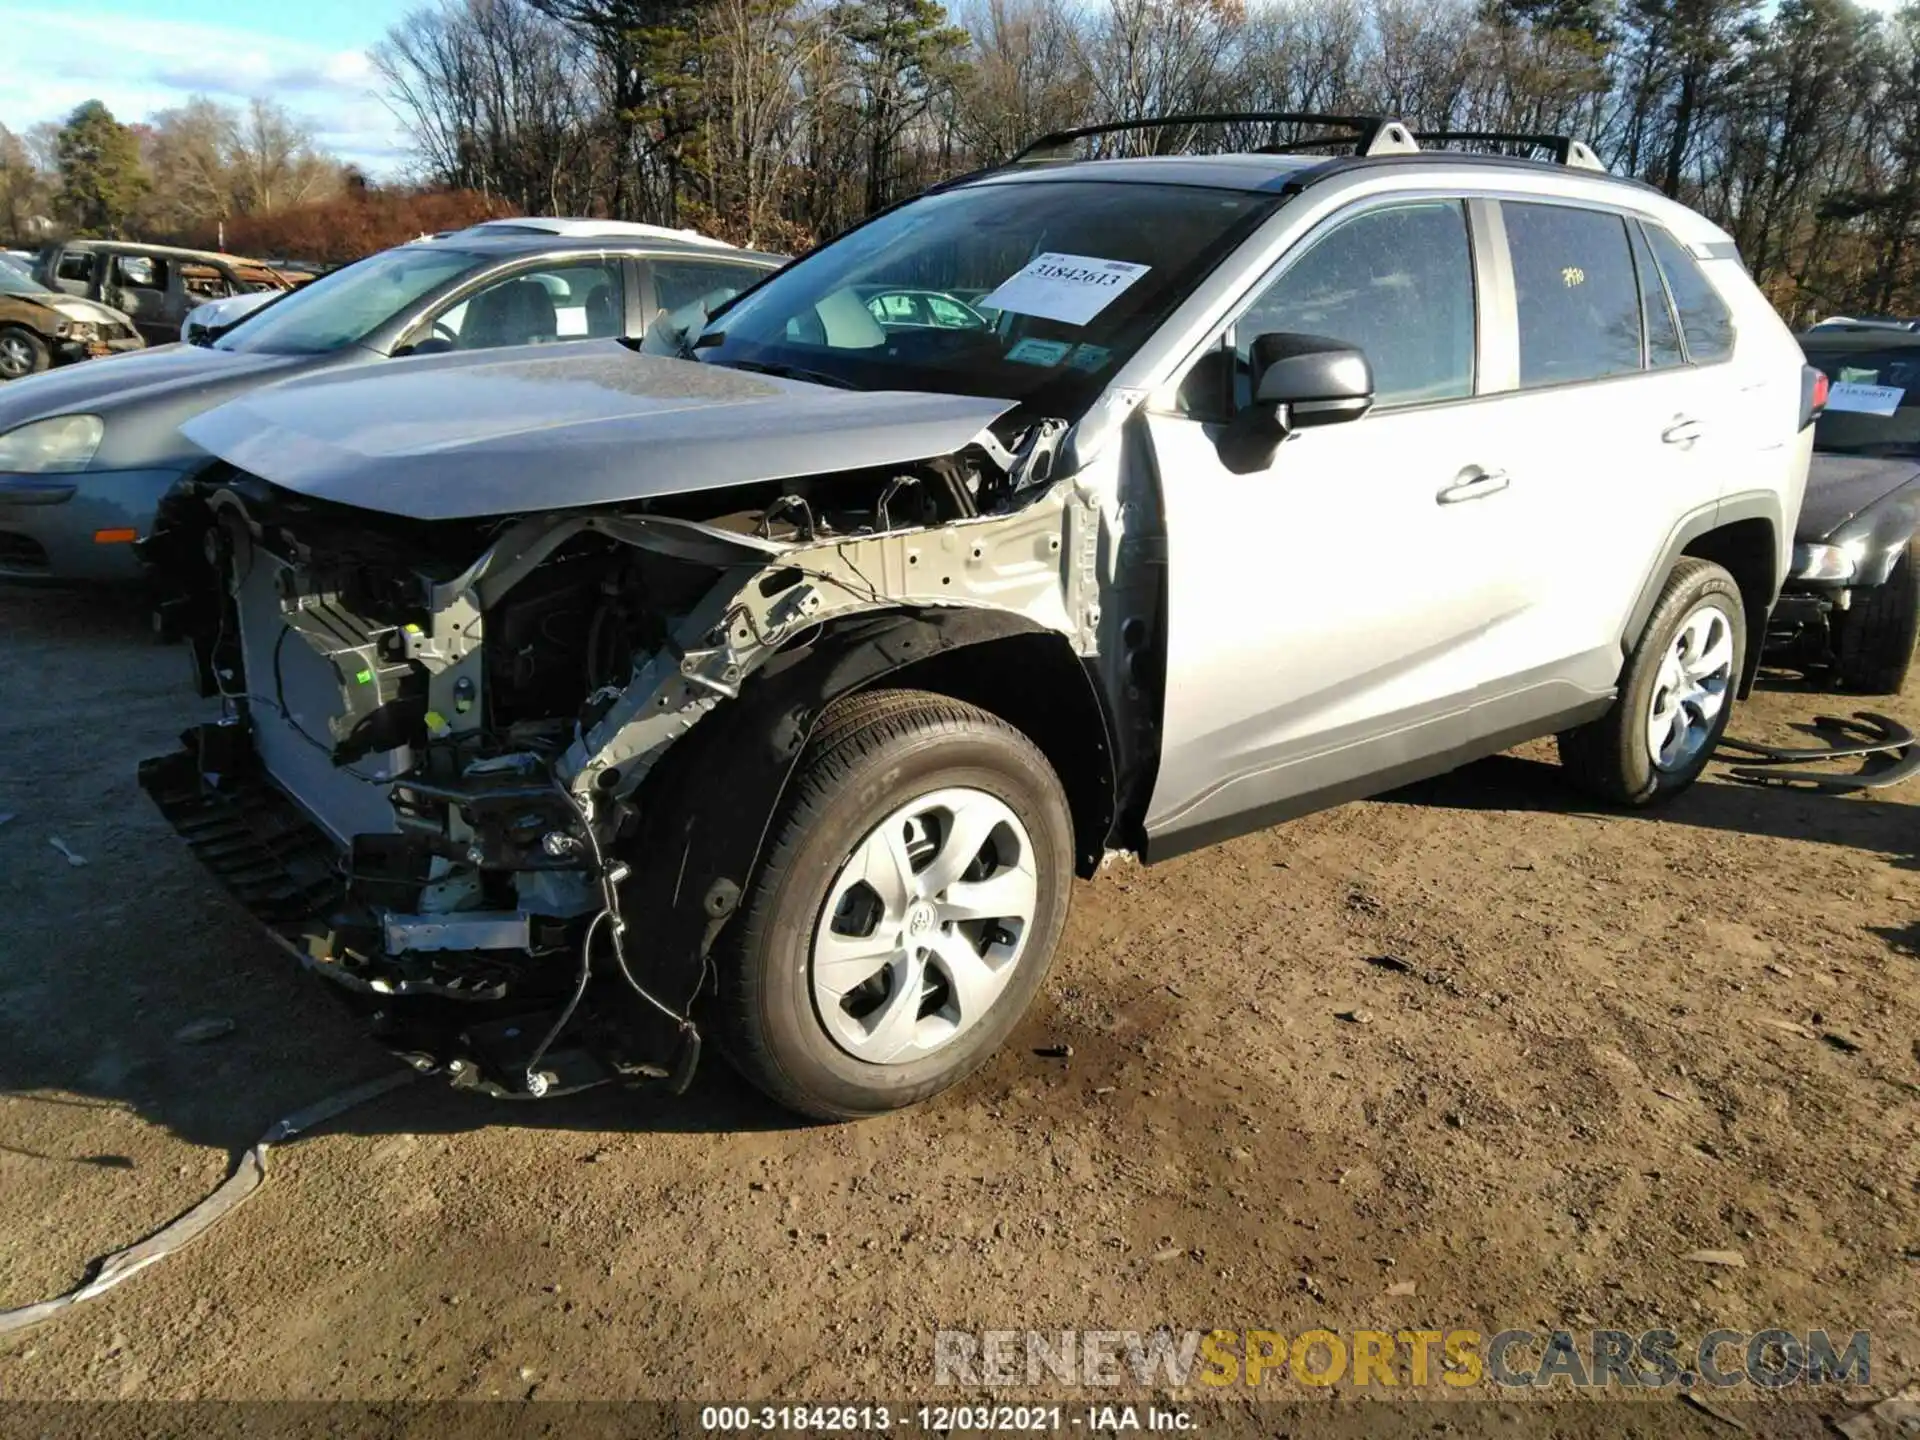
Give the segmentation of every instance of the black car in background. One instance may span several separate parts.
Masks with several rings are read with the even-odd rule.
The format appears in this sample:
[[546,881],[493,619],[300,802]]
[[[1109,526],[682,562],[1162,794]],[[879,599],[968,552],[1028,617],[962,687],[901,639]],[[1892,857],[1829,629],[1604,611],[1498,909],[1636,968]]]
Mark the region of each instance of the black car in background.
[[669,239],[460,232],[442,239],[399,246],[334,272],[245,318],[208,346],[175,344],[15,381],[0,388],[0,580],[138,581],[144,574],[133,545],[146,536],[161,495],[207,457],[179,434],[180,424],[248,390],[314,372],[445,352],[642,338],[652,315],[669,310],[684,326],[785,262],[778,256]]
[[1824,414],[1816,424],[1815,452],[1796,536],[1792,571],[1773,617],[1767,644],[1769,659],[1820,675],[1836,688],[1863,694],[1897,694],[1907,679],[1920,623],[1920,382],[1920,334],[1883,327],[1837,326],[1812,329],[1798,337],[1809,361],[1827,375],[1831,387]]

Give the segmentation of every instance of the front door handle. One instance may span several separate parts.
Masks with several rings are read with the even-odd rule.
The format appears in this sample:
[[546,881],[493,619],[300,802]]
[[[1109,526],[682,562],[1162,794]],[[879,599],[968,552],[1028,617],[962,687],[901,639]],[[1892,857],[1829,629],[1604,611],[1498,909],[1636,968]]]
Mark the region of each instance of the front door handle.
[[1436,499],[1439,504],[1449,505],[1486,497],[1508,488],[1510,476],[1504,470],[1484,470],[1477,467],[1469,467],[1460,472],[1453,483],[1438,492]]
[[1690,446],[1702,436],[1703,428],[1699,420],[1680,414],[1663,430],[1661,438],[1664,443],[1682,446]]

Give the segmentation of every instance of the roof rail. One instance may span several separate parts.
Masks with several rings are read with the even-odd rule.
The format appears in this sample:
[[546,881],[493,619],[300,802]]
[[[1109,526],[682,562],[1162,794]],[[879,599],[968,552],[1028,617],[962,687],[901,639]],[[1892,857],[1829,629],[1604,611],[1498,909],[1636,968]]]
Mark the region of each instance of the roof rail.
[[1606,166],[1589,146],[1583,142],[1566,136],[1485,131],[1422,131],[1413,133],[1414,142],[1421,148],[1457,143],[1524,146],[1534,150],[1546,150],[1553,162],[1560,165],[1609,173]]
[[1110,122],[1054,132],[1036,139],[1011,158],[1009,166],[1070,159],[1072,146],[1080,140],[1109,134],[1207,124],[1314,125],[1337,133],[1284,144],[1277,141],[1263,149],[1272,154],[1332,144],[1349,145],[1357,157],[1416,152],[1418,147],[1411,132],[1400,120],[1383,116],[1340,116],[1309,113],[1251,111],[1192,113]]

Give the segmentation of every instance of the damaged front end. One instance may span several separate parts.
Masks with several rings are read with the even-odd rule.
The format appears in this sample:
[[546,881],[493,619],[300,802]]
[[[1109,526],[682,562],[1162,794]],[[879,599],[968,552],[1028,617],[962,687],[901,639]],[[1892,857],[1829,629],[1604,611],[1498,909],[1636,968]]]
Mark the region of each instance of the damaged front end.
[[379,1039],[418,1067],[499,1096],[542,1096],[609,1081],[688,1083],[701,1049],[695,1010],[716,940],[739,903],[781,789],[823,707],[878,676],[993,636],[1044,634],[1084,659],[1098,649],[1102,507],[1071,478],[1052,473],[1065,426],[1046,421],[981,433],[961,450],[909,463],[536,513],[424,519],[385,513],[277,485],[222,460],[182,484],[166,502],[144,555],[162,585],[162,629],[190,644],[201,693],[222,700],[222,718],[186,732],[179,751],[143,763],[140,782],[199,857],[294,956],[370,1017]]

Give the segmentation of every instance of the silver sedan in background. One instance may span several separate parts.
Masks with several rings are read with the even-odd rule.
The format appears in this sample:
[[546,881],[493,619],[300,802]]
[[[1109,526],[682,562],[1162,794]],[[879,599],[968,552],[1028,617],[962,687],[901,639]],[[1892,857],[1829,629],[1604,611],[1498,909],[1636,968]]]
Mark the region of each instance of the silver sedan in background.
[[135,582],[145,575],[132,543],[145,537],[161,496],[209,457],[179,434],[181,423],[246,391],[300,375],[420,355],[600,339],[640,340],[657,312],[716,307],[785,262],[782,257],[653,235],[569,237],[531,230],[454,235],[390,249],[324,277],[240,321],[210,345],[175,344],[28,378],[0,388],[0,580]]

